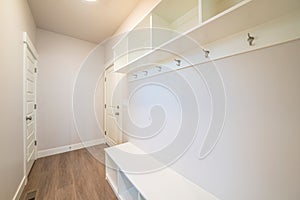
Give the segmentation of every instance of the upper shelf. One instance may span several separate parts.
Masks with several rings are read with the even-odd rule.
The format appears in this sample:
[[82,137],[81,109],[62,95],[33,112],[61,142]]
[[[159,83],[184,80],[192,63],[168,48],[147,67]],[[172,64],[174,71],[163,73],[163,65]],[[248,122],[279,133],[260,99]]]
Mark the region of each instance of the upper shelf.
[[115,70],[118,72],[125,73],[139,69],[141,65],[145,65],[145,63],[155,63],[170,58],[170,54],[165,52],[164,50],[170,51],[174,51],[179,54],[209,43],[228,36],[245,30],[267,22],[271,20],[292,12],[300,7],[300,0],[245,0],[218,14],[186,32],[177,36],[139,57],[122,66],[118,66]]

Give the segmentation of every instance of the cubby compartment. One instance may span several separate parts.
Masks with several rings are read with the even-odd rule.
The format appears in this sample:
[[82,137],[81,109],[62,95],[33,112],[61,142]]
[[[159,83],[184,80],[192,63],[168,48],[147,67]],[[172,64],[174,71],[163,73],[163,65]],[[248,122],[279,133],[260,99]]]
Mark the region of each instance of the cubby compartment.
[[202,4],[202,21],[204,22],[213,17],[235,5],[245,0],[201,0]]
[[152,12],[152,25],[153,29],[152,34],[152,40],[153,47],[157,47],[182,33],[183,33],[198,25],[200,21],[199,12],[199,5],[198,0],[188,0],[183,2],[180,0],[163,0]]
[[148,52],[152,50],[152,36],[151,32],[152,16],[153,15],[149,14],[129,33],[127,37],[128,39],[128,62],[132,61],[142,56]]
[[119,174],[119,179],[118,192],[121,200],[138,200],[139,198],[139,194],[135,187],[132,184],[128,179],[123,172],[120,171]]
[[[126,35],[119,41],[114,48],[114,66],[119,67],[126,65],[128,62],[128,35]],[[117,68],[114,69],[117,70]]]
[[106,178],[108,182],[112,188],[114,192],[120,200],[137,200],[141,199],[138,191],[130,181],[126,175],[121,171],[119,167],[108,153],[105,154],[106,166]]
[[119,171],[118,168],[116,164],[110,157],[106,155],[105,159],[106,161],[106,178],[109,183],[114,191],[115,192],[119,191],[118,190],[118,175]]
[[139,200],[146,200],[143,196],[139,193]]
[[131,188],[131,189],[121,194],[120,195],[120,199],[123,200],[138,200],[138,192],[135,188]]

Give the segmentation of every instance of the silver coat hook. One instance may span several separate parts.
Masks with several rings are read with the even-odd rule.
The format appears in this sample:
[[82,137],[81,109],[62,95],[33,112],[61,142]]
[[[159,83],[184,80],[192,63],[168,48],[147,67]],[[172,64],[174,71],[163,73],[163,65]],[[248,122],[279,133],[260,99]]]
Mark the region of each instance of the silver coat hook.
[[251,33],[248,33],[248,39],[247,40],[250,46],[253,46],[253,43],[255,38],[254,37],[249,34]]
[[162,67],[160,66],[156,66],[156,67],[160,73],[162,71]]
[[135,79],[139,76],[135,74],[133,76]]
[[202,49],[204,53],[205,58],[208,58],[210,53],[210,51],[205,49]]
[[174,61],[175,61],[177,66],[180,66],[181,64],[181,60],[177,59],[174,59]]
[[143,71],[145,77],[146,76],[148,75],[148,71]]

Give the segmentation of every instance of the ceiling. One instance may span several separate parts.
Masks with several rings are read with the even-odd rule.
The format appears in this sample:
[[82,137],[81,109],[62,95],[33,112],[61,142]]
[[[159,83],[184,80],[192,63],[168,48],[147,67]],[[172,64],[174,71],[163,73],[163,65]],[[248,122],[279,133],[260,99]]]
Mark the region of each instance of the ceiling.
[[84,0],[28,0],[34,19],[38,28],[44,29],[73,37],[95,43],[99,43],[113,34],[132,11],[140,0],[98,0],[92,3],[85,2]]

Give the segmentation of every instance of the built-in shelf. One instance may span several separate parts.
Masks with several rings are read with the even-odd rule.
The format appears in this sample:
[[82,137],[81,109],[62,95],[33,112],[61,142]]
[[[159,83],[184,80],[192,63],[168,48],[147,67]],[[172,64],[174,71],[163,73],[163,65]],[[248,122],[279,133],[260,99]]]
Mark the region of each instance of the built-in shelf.
[[120,199],[125,200],[137,200],[139,197],[138,191],[137,190],[122,171],[120,171],[119,174],[119,178],[118,191],[120,198]]
[[170,40],[175,37],[180,33],[183,33],[198,25],[200,22],[200,10],[201,6],[199,6],[199,0],[187,0],[183,2],[182,0],[162,0],[161,3],[156,6],[152,11],[152,47],[155,48]]
[[[123,73],[128,73],[148,66],[144,64],[152,64],[159,63],[164,60],[170,59],[170,51],[174,54],[180,54],[204,46],[213,42],[248,29],[262,24],[285,15],[296,10],[299,10],[300,6],[300,0],[242,0],[244,1],[236,0],[214,0],[210,2],[209,0],[202,0],[201,3],[202,8],[205,8],[205,3],[217,3],[224,2],[220,8],[220,6],[209,13],[204,13],[202,10],[198,12],[203,14],[198,18],[202,21],[197,25],[181,34],[173,35],[169,37],[163,37],[162,41],[156,43],[158,44],[163,43],[158,46],[152,45],[153,47],[139,55],[129,61],[118,62],[118,59],[115,60],[115,71]],[[153,14],[157,14],[155,8]],[[119,51],[116,48],[115,51]]]
[[110,157],[106,157],[105,160],[106,158],[106,179],[109,180],[109,183],[114,192],[117,192],[118,190],[118,186],[117,188],[118,182],[118,172],[119,174],[118,170],[117,165],[112,161]]
[[210,19],[226,10],[243,1],[244,0],[202,0],[202,5],[201,9],[202,17],[202,22],[204,22]]
[[[134,145],[128,142],[124,144],[119,145],[105,149],[105,153],[107,164],[111,165],[113,161],[113,164],[118,170],[106,170],[106,177],[109,182],[114,182],[111,177],[110,173],[118,172],[117,188],[113,188],[117,197],[121,200],[164,200],[168,199],[177,200],[187,199],[192,200],[197,200],[201,199],[206,200],[217,200],[216,197],[199,186],[193,183],[172,169],[167,167],[151,172],[147,171],[143,173],[139,171],[134,172],[133,168],[138,170],[138,166],[143,165],[143,163],[138,163],[138,160],[133,159],[135,155],[143,155],[143,161],[147,161],[147,166],[155,166],[159,162]],[[123,153],[128,152],[129,154]]]
[[139,196],[138,192],[135,188],[131,188],[129,189],[123,193],[119,193],[121,194],[119,195],[121,200],[138,200]]

